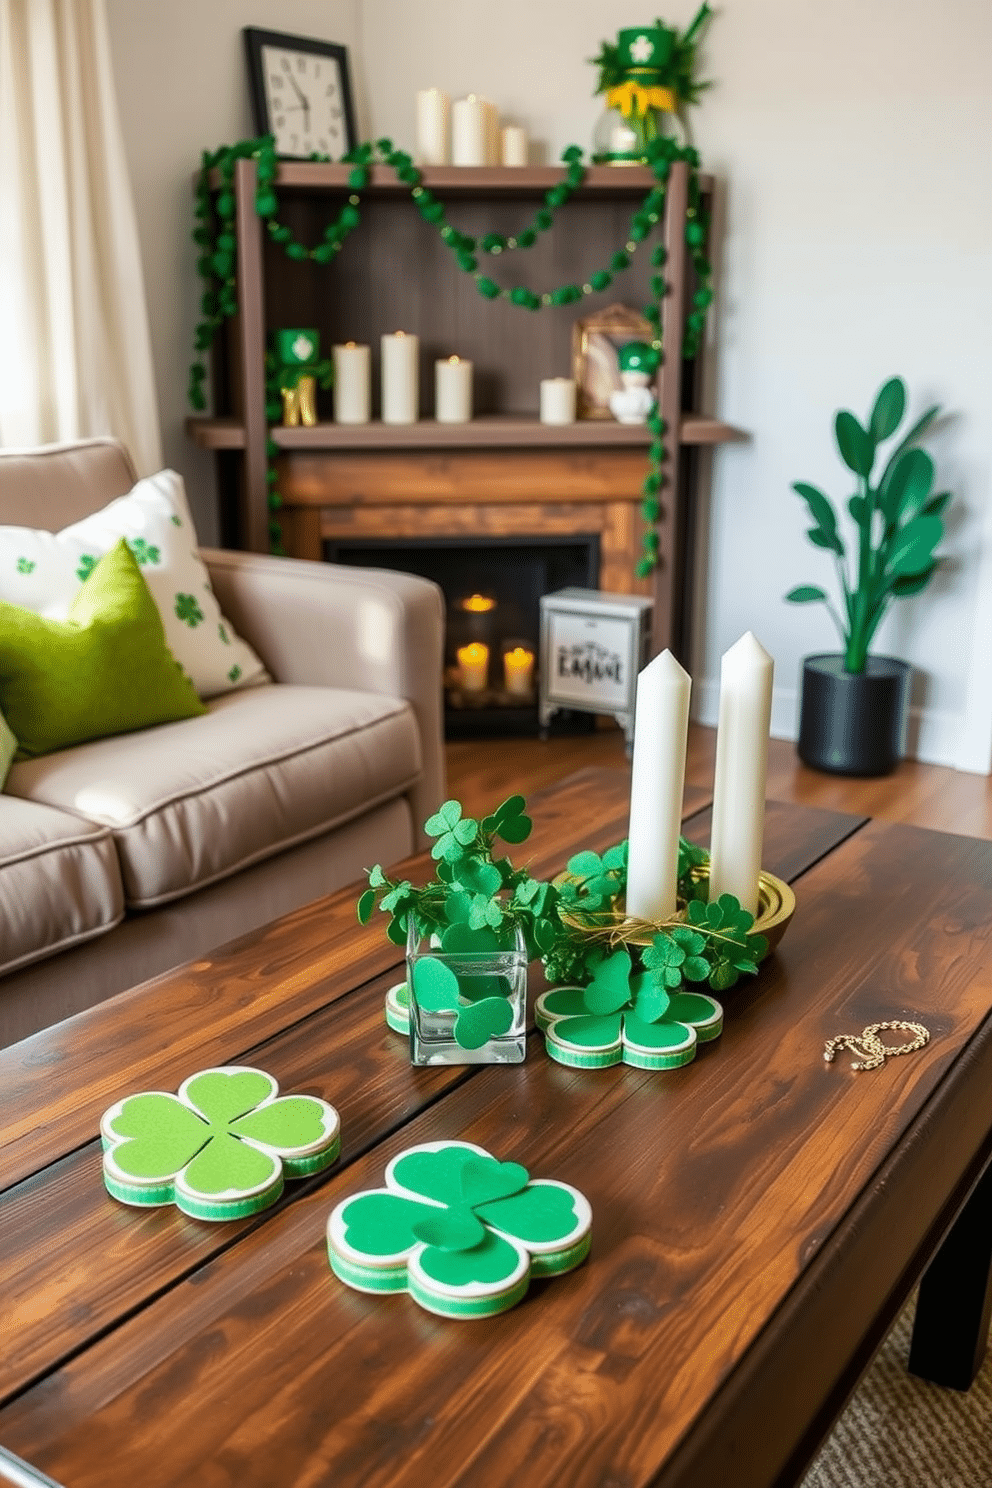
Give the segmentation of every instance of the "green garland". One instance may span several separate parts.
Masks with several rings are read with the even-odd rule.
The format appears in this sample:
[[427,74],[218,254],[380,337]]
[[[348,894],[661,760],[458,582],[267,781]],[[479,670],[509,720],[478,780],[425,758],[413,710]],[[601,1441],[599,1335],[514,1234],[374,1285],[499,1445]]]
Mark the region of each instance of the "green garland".
[[[710,265],[705,253],[706,227],[701,214],[697,151],[664,136],[651,141],[646,159],[656,181],[632,215],[624,244],[612,254],[607,265],[589,274],[582,284],[571,283],[540,292],[522,284],[502,288],[480,269],[478,254],[493,256],[530,248],[586,178],[581,149],[574,144],[562,151],[565,178],[547,191],[530,224],[510,238],[492,232],[477,240],[447,222],[445,204],[421,184],[422,176],[409,155],[387,139],[363,143],[343,157],[350,166],[348,199],[317,245],[309,248],[279,218],[279,203],[274,185],[279,167],[272,135],[203,153],[196,194],[194,240],[200,250],[196,266],[205,283],[188,388],[189,404],[198,411],[205,411],[206,354],[223,322],[237,312],[234,172],[238,159],[257,161],[256,209],[270,237],[294,261],[330,264],[360,221],[361,192],[368,186],[370,166],[379,161],[393,168],[423,219],[433,224],[461,270],[473,277],[478,293],[490,301],[501,300],[530,311],[576,303],[589,294],[602,292],[628,267],[639,246],[652,234],[663,213],[668,178],[673,164],[682,159],[690,166],[686,240],[698,283],[686,322],[682,355],[691,357],[698,351],[712,294]],[[656,410],[646,422],[651,436],[641,509],[646,526],[636,576],[647,577],[658,563],[658,529],[666,425]],[[664,277],[665,248],[659,243],[652,250],[651,300],[642,313],[654,329],[653,347],[663,356],[660,334],[661,306],[667,287]],[[282,504],[272,463],[279,451],[273,439],[267,440],[269,508],[273,514]],[[282,552],[280,524],[272,516],[268,525],[274,552]],[[265,406],[270,423],[279,418],[280,406],[269,397]],[[221,185],[213,202],[209,176],[217,170]]]

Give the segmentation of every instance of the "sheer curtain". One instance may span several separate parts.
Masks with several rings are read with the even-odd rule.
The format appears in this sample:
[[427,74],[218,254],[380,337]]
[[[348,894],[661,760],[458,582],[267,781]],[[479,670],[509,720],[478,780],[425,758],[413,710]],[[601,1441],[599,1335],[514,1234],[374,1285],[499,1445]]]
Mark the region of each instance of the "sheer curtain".
[[0,0],[0,445],[26,445],[103,433],[115,434],[127,445],[141,475],[161,467],[161,442],[138,236],[114,88],[104,0]]

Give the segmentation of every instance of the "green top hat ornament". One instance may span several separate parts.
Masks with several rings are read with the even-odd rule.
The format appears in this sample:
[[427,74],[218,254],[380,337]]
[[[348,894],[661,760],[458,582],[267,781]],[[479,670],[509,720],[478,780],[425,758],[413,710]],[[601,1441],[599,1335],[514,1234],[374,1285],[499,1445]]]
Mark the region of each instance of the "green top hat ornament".
[[604,95],[607,107],[594,132],[594,162],[612,164],[636,164],[645,162],[650,141],[670,131],[673,120],[679,120],[685,133],[684,106],[696,103],[702,91],[710,84],[696,80],[696,52],[701,33],[712,12],[705,2],[684,34],[658,20],[651,25],[621,28],[614,43],[604,42],[594,64],[601,69],[596,91]]
[[618,366],[621,373],[642,373],[650,376],[656,371],[658,362],[657,353],[647,342],[631,341],[620,348],[618,354]]

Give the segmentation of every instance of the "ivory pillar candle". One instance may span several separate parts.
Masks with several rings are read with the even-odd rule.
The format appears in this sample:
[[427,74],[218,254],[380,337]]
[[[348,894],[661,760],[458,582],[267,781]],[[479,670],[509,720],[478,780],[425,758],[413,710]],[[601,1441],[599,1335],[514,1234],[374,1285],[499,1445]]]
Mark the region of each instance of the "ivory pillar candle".
[[369,422],[371,406],[371,354],[369,346],[349,342],[332,347],[334,374],[334,422],[342,424],[362,424]]
[[633,744],[626,908],[628,916],[655,921],[665,920],[675,912],[677,897],[678,842],[680,837],[691,679],[667,648],[640,672],[637,681]]
[[472,414],[472,381],[473,363],[453,355],[448,359],[435,361],[435,417],[438,422],[449,423],[461,423],[470,421]]
[[712,818],[709,898],[715,901],[723,892],[735,895],[746,910],[756,913],[763,838],[766,777],[774,662],[750,630],[722,656]]
[[408,424],[417,422],[419,401],[418,374],[419,340],[417,336],[400,331],[393,334],[384,334],[381,339],[381,372],[382,422],[394,424]]
[[504,683],[506,692],[519,696],[529,696],[533,687],[534,653],[526,648],[518,646],[504,653]]
[[435,87],[416,92],[416,151],[418,163],[422,165],[443,165],[451,163],[451,135],[450,100],[447,94]]
[[542,379],[540,386],[540,421],[545,424],[560,425],[574,423],[576,414],[576,386],[574,380],[569,378]]
[[481,166],[487,164],[490,123],[490,107],[484,99],[471,95],[455,101],[452,107],[452,163],[456,166]]
[[456,654],[461,685],[465,691],[482,691],[487,687],[489,651],[487,646],[480,642],[474,642],[458,649]]
[[528,165],[528,137],[525,129],[518,126],[504,126],[501,131],[500,141],[501,149],[501,164],[506,167],[520,167]]

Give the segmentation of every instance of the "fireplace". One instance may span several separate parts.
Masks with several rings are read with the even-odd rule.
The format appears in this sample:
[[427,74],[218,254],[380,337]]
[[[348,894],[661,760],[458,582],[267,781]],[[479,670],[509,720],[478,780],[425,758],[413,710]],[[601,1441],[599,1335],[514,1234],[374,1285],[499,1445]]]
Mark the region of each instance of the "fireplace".
[[[598,533],[534,538],[492,537],[415,539],[327,540],[322,547],[326,561],[362,566],[390,568],[432,579],[443,591],[446,604],[445,675],[445,727],[447,737],[490,737],[502,734],[536,734],[538,730],[537,696],[541,596],[569,586],[595,588],[599,585],[600,541]],[[552,733],[586,732],[595,725],[590,715],[565,710],[553,720]],[[532,671],[527,656],[534,658]]]

